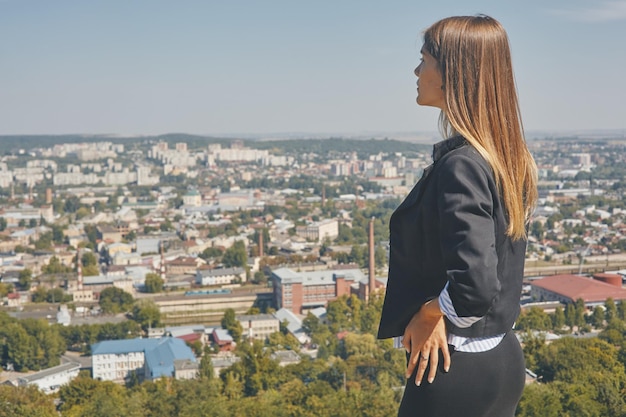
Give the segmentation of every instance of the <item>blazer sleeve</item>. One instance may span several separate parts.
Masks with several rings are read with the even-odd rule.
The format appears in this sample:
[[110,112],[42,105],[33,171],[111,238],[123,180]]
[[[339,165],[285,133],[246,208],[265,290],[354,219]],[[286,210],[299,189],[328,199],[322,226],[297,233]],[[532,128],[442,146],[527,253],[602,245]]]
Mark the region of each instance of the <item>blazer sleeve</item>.
[[482,317],[486,315],[500,291],[500,283],[497,276],[498,257],[496,252],[494,212],[494,198],[498,198],[492,172],[468,155],[456,154],[447,158],[438,178],[438,208],[440,215],[440,241],[443,259],[448,281],[447,290],[455,311],[458,317]]

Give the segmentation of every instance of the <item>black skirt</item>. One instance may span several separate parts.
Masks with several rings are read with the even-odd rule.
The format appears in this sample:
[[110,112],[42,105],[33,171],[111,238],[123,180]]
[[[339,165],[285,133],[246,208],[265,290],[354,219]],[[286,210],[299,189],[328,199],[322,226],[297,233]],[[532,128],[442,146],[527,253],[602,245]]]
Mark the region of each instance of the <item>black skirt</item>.
[[[524,388],[525,378],[525,364],[522,350],[518,341],[513,332],[509,332],[496,347],[486,352],[470,353],[451,350],[451,365],[448,373],[443,372],[443,359],[440,354],[439,368],[434,381],[430,385],[424,377],[419,387],[415,385],[415,373],[408,379],[398,414],[399,417],[513,417]],[[424,375],[429,375],[427,369]]]

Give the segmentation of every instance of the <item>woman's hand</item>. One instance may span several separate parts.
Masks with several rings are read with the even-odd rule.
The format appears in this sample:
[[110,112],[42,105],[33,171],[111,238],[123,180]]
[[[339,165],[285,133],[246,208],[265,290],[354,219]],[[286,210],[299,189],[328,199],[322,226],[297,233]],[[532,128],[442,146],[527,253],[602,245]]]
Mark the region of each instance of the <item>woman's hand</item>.
[[430,365],[430,370],[428,376],[428,382],[431,383],[434,381],[439,360],[439,350],[443,351],[444,369],[447,372],[450,366],[450,356],[447,341],[447,336],[444,319],[438,303],[438,299],[436,298],[424,304],[420,310],[416,313],[406,327],[402,343],[410,356],[405,377],[409,378],[417,365],[417,372],[415,380],[416,385],[420,385],[428,365]]

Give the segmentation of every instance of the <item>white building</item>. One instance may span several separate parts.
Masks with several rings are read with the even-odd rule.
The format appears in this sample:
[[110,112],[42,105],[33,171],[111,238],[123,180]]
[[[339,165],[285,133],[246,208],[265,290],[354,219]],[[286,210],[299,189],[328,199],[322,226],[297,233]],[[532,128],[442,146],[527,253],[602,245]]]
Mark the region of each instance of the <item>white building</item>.
[[314,222],[305,226],[300,226],[296,227],[296,233],[300,236],[308,240],[320,243],[324,241],[327,238],[331,240],[335,239],[339,235],[338,222],[336,219],[328,219],[318,222]]
[[18,378],[18,386],[36,385],[41,390],[46,393],[52,393],[58,391],[61,386],[68,384],[79,375],[80,363],[70,362],[35,373],[24,377]]
[[[157,339],[135,339],[104,341],[92,345],[92,374],[94,379],[107,380],[122,383],[134,373],[141,379],[154,380],[163,377],[175,377],[177,372],[176,363],[180,372],[189,369],[189,362],[195,363],[196,359],[193,353],[183,340],[169,337]],[[178,374],[183,378],[188,378],[188,372]]]
[[6,188],[10,187],[13,183],[13,172],[11,171],[0,171],[0,187],[5,188]]
[[184,206],[190,206],[197,207],[201,206],[202,202],[202,197],[198,191],[194,189],[187,191],[187,193],[182,197]]
[[232,268],[223,268],[203,270],[198,270],[196,274],[196,283],[200,285],[219,285],[230,284],[237,280],[244,282],[246,281],[246,274],[243,268],[236,267]]
[[251,340],[264,340],[271,334],[280,331],[280,321],[274,316],[270,314],[259,314],[257,315],[244,315],[236,317],[242,326],[243,331],[241,335]]

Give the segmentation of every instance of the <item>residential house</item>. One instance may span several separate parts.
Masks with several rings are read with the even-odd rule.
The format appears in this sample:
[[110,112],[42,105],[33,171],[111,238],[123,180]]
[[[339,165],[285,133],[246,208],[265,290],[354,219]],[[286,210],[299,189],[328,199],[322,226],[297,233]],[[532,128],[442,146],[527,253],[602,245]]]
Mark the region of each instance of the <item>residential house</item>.
[[212,338],[214,343],[218,345],[220,352],[226,352],[231,351],[235,349],[235,344],[233,339],[226,329],[218,328],[213,329]]
[[201,258],[185,256],[179,256],[177,258],[165,263],[167,273],[175,275],[182,274],[196,274],[197,269],[201,266],[207,263]]
[[245,315],[237,316],[236,318],[240,323],[243,329],[242,336],[250,340],[259,340],[263,341],[271,334],[280,331],[280,322],[274,315],[268,314],[259,314],[255,315]]
[[196,274],[196,283],[203,286],[210,285],[219,285],[230,284],[237,281],[242,282],[246,282],[246,273],[244,269],[239,267],[235,267],[231,268],[226,268],[210,269],[198,270]]

